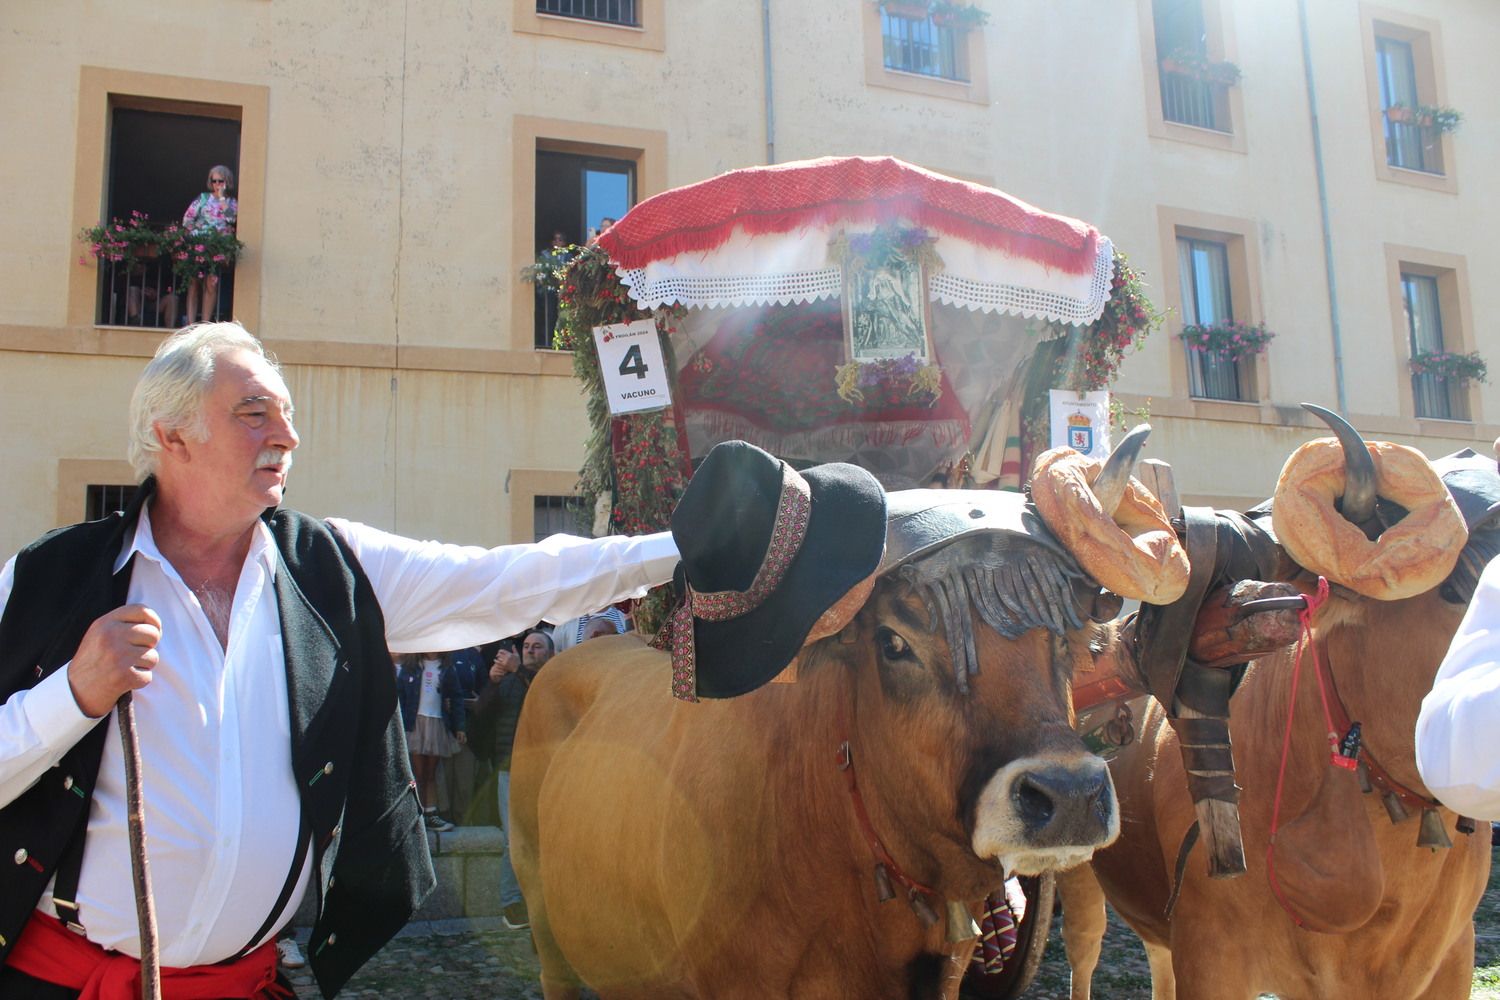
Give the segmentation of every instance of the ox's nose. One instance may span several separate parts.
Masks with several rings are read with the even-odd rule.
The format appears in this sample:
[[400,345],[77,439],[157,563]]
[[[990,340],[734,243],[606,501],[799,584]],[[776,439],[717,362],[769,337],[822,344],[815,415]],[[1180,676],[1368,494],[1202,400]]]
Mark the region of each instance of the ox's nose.
[[1112,785],[1106,768],[1102,761],[1091,759],[1074,766],[1052,765],[1029,769],[1017,775],[1012,784],[1010,796],[1029,843],[1035,847],[1096,844],[1108,838],[1114,809]]

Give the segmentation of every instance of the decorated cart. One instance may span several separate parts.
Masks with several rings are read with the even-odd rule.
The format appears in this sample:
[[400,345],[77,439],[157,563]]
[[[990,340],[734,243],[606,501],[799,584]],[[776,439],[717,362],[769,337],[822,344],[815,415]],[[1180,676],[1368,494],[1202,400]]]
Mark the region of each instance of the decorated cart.
[[[592,432],[582,482],[593,533],[661,531],[696,459],[722,440],[745,439],[799,467],[831,461],[853,462],[870,470],[890,490],[934,486],[1020,489],[1032,455],[1058,442],[1098,455],[1108,450],[1109,417],[1100,397],[1126,355],[1159,320],[1128,262],[1094,226],[1030,206],[997,190],[930,172],[892,158],[828,158],[732,172],[645,200],[558,271],[562,308],[554,343],[573,352],[576,373],[585,386]],[[1035,880],[991,906],[977,958],[990,970],[976,995],[1017,996],[1036,972],[1051,916],[1051,882]],[[648,630],[662,610],[648,607],[639,612]]]
[[[732,172],[647,199],[575,257],[561,278],[563,310],[555,344],[574,353],[576,371],[588,391],[593,436],[582,486],[616,532],[660,529],[692,460],[726,438],[746,439],[796,465],[848,460],[868,468],[891,490],[935,484],[1019,489],[1026,458],[1048,441],[1048,389],[1100,390],[1113,378],[1124,354],[1158,322],[1134,271],[1103,234],[1087,223],[1042,211],[990,188],[936,174],[891,158],[829,158]],[[1102,452],[1109,429],[1099,414],[1079,408],[1070,443]],[[643,319],[654,323],[656,337],[642,337]]]

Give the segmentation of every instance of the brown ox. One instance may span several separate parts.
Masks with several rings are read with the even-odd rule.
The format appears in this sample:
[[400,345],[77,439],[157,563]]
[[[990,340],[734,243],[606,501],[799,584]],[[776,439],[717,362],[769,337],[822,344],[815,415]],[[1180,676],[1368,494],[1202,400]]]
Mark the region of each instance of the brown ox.
[[[669,658],[629,636],[596,640],[552,660],[531,689],[518,729],[512,787],[515,863],[527,899],[547,998],[574,996],[581,982],[609,998],[934,997],[955,991],[961,967],[948,959],[970,921],[945,900],[972,905],[1000,886],[1006,873],[1029,873],[1076,863],[1117,834],[1114,798],[1103,762],[1084,751],[1069,726],[1069,675],[1107,636],[1085,620],[1096,589],[1051,539],[984,533],[953,542],[884,576],[844,631],[803,648],[793,684],[772,684],[734,700],[688,704],[671,699]],[[837,752],[847,738],[872,829],[905,875],[931,889],[936,922],[928,924],[902,901],[878,902],[872,849],[863,835]],[[1019,586],[988,591],[978,583],[987,565]],[[1054,631],[1040,605],[1072,609]],[[984,625],[1009,616],[1016,638]],[[1021,498],[990,493],[980,504]]]
[[[1267,850],[1295,665],[1289,650],[1253,663],[1232,701],[1231,734],[1240,787],[1240,812],[1248,872],[1237,879],[1209,880],[1199,850],[1188,858],[1176,907],[1167,915],[1179,850],[1195,816],[1184,787],[1177,736],[1154,703],[1146,716],[1139,741],[1122,752],[1111,768],[1120,797],[1123,837],[1087,866],[1059,878],[1075,1000],[1087,1000],[1105,923],[1100,889],[1147,945],[1155,1000],[1246,1000],[1265,992],[1287,997],[1468,998],[1475,952],[1472,917],[1490,874],[1490,837],[1458,832],[1459,817],[1444,808],[1431,815],[1454,844],[1444,851],[1418,846],[1419,810],[1393,824],[1379,794],[1362,795],[1356,775],[1329,765],[1328,731],[1310,658],[1303,657],[1273,862],[1285,909],[1269,884]],[[1459,567],[1443,586],[1397,601],[1372,600],[1337,586],[1314,620],[1314,641],[1350,718],[1362,723],[1365,751],[1407,789],[1427,797],[1413,763],[1416,715],[1465,608],[1478,570],[1500,539],[1469,517],[1473,532]],[[1470,462],[1467,474],[1492,481],[1483,491],[1495,495],[1493,464]],[[1445,479],[1467,514],[1484,507],[1465,500],[1451,475]],[[1355,477],[1351,471],[1344,509],[1350,509]]]

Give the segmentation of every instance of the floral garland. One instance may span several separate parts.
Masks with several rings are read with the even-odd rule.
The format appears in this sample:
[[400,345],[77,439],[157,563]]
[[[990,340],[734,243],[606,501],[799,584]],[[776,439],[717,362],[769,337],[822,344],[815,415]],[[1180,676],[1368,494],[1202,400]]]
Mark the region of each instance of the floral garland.
[[1179,336],[1189,350],[1199,353],[1213,354],[1223,359],[1237,362],[1264,353],[1275,334],[1267,330],[1264,324],[1248,324],[1230,320],[1207,324],[1189,324],[1185,326]]
[[942,368],[935,364],[923,364],[913,353],[903,357],[882,359],[867,362],[851,361],[834,369],[838,396],[850,403],[878,411],[903,406],[915,405],[933,407],[941,396]]
[[852,270],[888,268],[917,263],[929,272],[942,269],[943,263],[935,248],[936,238],[920,227],[905,227],[893,225],[879,225],[873,230],[852,235],[841,232],[829,244],[829,261],[835,265],[846,265]]
[[520,280],[554,292],[561,288],[564,273],[573,259],[581,250],[576,244],[563,247],[552,247],[539,252],[534,262],[523,266],[520,270]]
[[1127,354],[1139,348],[1150,332],[1160,326],[1164,318],[1146,295],[1144,279],[1124,254],[1115,251],[1110,295],[1098,320],[1084,328],[1052,321],[1045,326],[1046,334],[1030,367],[1022,394],[1023,469],[1029,469],[1030,460],[1049,446],[1049,390],[1055,388],[1084,392],[1107,388],[1116,378]]
[[1410,358],[1409,365],[1412,373],[1461,382],[1474,381],[1487,384],[1487,364],[1477,352],[1464,354],[1439,351],[1417,353]]
[[[574,373],[583,385],[590,431],[578,488],[584,500],[580,510],[591,520],[599,502],[612,506],[609,522],[612,532],[638,534],[667,530],[670,516],[686,484],[686,464],[672,410],[630,414],[616,418],[610,414],[592,328],[653,317],[653,313],[640,310],[630,298],[604,251],[596,247],[581,248],[561,276],[560,317],[554,333],[554,347],[572,352]],[[669,612],[670,588],[656,588],[636,610],[642,631],[654,631]],[[686,311],[680,306],[658,308],[654,314],[667,367],[676,370],[669,336]]]
[[1053,323],[1049,324],[1055,335],[1066,339],[1066,344],[1057,363],[1057,388],[1088,391],[1106,388],[1114,381],[1127,353],[1139,347],[1149,333],[1161,324],[1164,316],[1157,311],[1146,294],[1143,280],[1124,254],[1115,252],[1110,295],[1098,320],[1086,327]]

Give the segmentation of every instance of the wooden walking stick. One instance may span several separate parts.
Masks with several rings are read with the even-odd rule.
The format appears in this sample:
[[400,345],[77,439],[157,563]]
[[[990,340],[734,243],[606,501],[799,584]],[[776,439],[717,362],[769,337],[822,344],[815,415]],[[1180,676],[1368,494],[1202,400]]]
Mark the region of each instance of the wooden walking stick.
[[156,918],[145,847],[144,806],[142,794],[140,749],[131,692],[127,691],[119,698],[116,708],[125,768],[128,829],[132,874],[139,930],[141,958],[141,993],[143,1000],[162,1000]]

